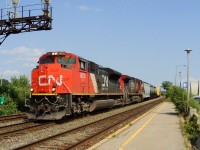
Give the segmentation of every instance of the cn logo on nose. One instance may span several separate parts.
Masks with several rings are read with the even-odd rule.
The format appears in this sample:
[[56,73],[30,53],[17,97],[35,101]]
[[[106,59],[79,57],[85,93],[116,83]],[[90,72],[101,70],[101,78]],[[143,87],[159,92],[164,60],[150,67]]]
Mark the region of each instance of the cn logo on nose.
[[[46,86],[50,85],[52,79],[58,86],[61,86],[62,84],[62,75],[60,75],[60,81],[56,80],[56,78],[52,75],[47,76],[45,75],[41,75],[43,76],[39,76],[39,85],[42,86]],[[47,79],[47,83],[43,83],[42,80],[43,79]]]

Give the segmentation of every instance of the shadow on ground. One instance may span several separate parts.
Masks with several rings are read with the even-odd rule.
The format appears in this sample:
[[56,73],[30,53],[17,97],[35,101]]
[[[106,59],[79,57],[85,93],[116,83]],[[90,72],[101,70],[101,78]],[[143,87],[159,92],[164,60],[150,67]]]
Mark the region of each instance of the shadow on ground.
[[167,112],[165,113],[158,113],[161,114],[170,115],[177,116],[179,114],[176,112]]

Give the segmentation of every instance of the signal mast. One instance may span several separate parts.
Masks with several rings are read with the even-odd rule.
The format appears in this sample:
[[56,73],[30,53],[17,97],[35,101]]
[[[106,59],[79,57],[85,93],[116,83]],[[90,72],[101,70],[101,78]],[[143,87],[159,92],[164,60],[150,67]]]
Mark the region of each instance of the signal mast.
[[[6,4],[7,14],[10,18],[17,18],[17,7],[20,1],[21,0],[6,0]],[[13,13],[11,9],[11,8],[13,8]]]
[[42,4],[36,4],[25,6],[18,6],[20,1],[21,0],[6,0],[6,8],[4,9],[0,9],[0,46],[8,36],[12,34],[17,34],[27,32],[38,31],[47,30],[51,30],[52,28],[52,13],[51,0],[41,0]]

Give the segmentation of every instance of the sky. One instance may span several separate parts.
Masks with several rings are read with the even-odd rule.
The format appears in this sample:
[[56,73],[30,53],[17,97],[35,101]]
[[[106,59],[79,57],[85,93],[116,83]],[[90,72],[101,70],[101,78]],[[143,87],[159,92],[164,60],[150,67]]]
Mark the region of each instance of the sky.
[[[40,56],[45,53],[51,51],[64,51],[76,54],[86,59],[93,61],[102,66],[108,67],[127,75],[141,79],[156,86],[160,86],[163,81],[180,82],[180,74],[181,76],[181,81],[186,81],[187,75],[187,67],[182,65],[187,65],[187,55],[184,50],[188,48],[192,49],[190,56],[190,81],[200,80],[200,71],[199,67],[200,61],[200,0],[52,0],[53,14],[53,29],[50,31],[42,31],[10,35],[0,47],[0,73],[2,77],[9,80],[11,76],[27,75],[30,79],[31,70],[35,67]],[[41,3],[41,0],[20,0],[19,6]],[[0,0],[0,8],[6,8],[6,0]]]

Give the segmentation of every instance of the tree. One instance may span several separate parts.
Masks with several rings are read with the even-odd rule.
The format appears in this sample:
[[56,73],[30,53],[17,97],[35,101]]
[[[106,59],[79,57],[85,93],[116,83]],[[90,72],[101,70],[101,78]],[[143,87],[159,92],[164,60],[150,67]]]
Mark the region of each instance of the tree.
[[11,78],[10,90],[9,94],[10,92],[10,96],[17,104],[18,108],[20,111],[24,111],[25,109],[24,104],[25,106],[25,98],[29,96],[29,92],[30,86],[28,77],[27,77],[24,75],[23,75],[18,78],[16,76],[12,77]]
[[4,96],[5,100],[4,104],[0,105],[0,116],[14,114],[17,112],[17,106],[16,102],[13,101],[13,99],[11,99],[9,95],[10,95],[10,89],[9,91],[10,86],[10,82],[7,80],[6,79],[2,79],[0,86],[0,97],[3,96]]
[[166,90],[170,89],[168,88],[170,87],[174,84],[173,83],[169,81],[163,81],[162,83],[162,87]]
[[177,110],[182,114],[188,113],[185,111],[187,111],[186,109],[188,105],[186,99],[187,101],[187,94],[185,90],[177,86],[170,86],[167,91],[166,96],[167,97],[171,99],[171,100],[175,105]]
[[1,85],[0,86],[0,95],[8,95],[9,91],[9,87],[10,83],[8,80],[4,79],[2,79],[1,83],[3,84]]
[[13,101],[9,96],[5,96],[5,103],[2,105],[0,105],[0,116],[9,115],[18,113],[17,112],[17,106],[16,102]]

